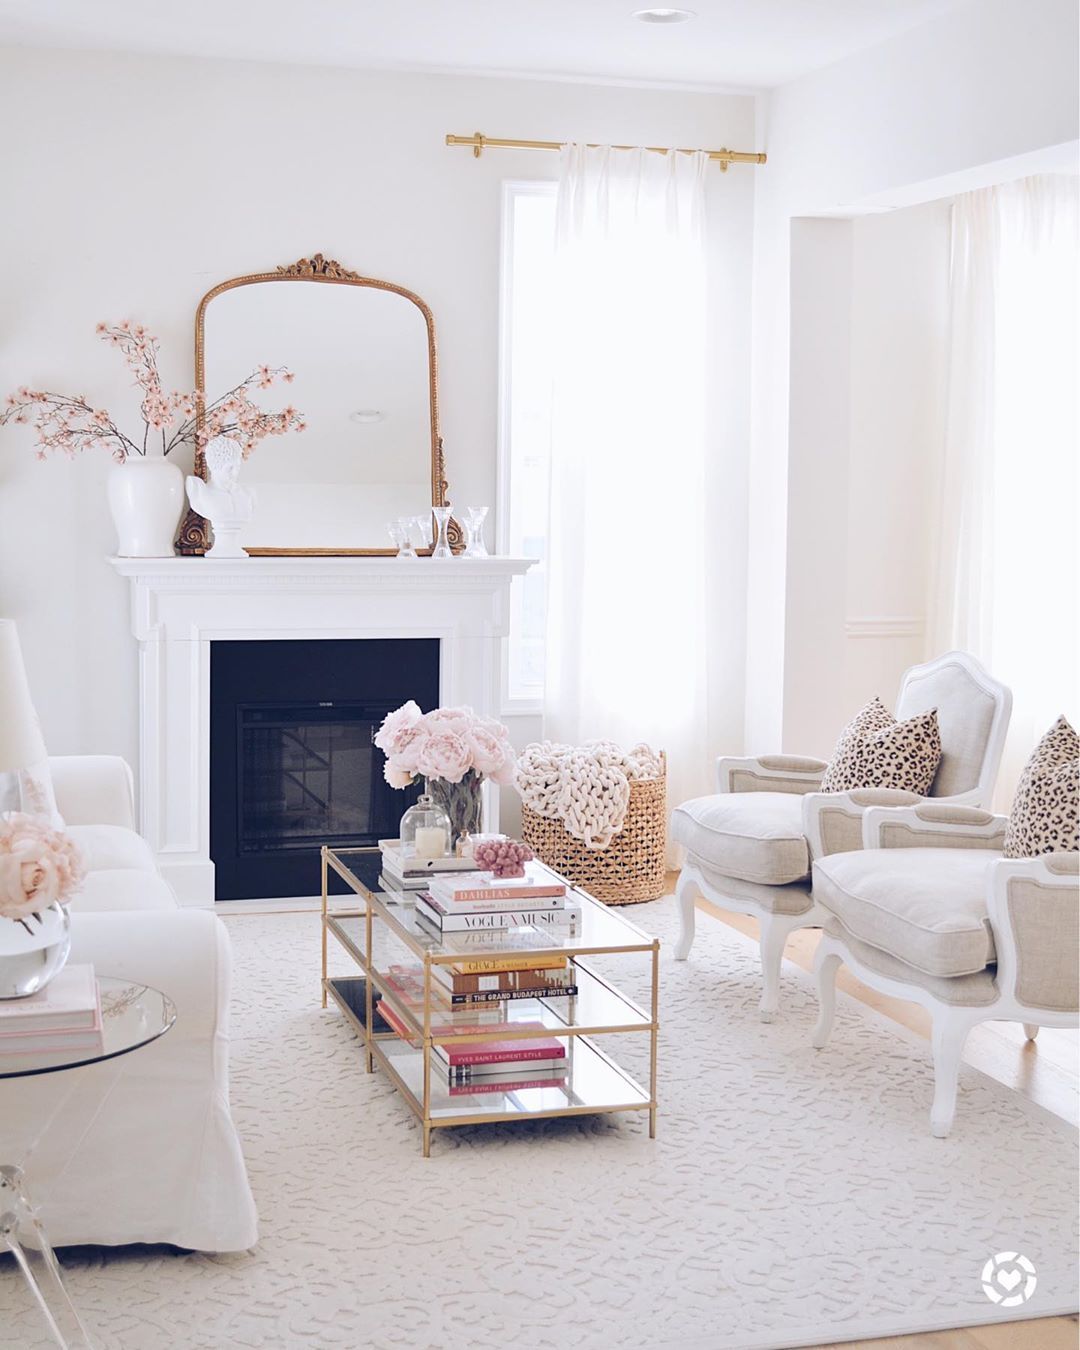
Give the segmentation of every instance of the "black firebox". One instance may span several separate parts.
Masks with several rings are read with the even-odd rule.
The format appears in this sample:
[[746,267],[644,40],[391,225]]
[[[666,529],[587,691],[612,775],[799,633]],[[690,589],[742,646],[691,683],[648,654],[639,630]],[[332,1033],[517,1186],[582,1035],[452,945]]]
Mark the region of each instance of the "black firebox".
[[[412,698],[425,710],[438,706],[439,642],[433,639],[376,639],[372,640],[222,641],[211,644],[211,855],[215,865],[217,900],[318,895],[320,884],[319,850],[323,843],[344,847],[376,844],[380,838],[395,837],[401,815],[420,789],[394,790],[383,781],[383,754],[372,745],[372,736],[387,712]],[[334,876],[335,891],[345,888]]]

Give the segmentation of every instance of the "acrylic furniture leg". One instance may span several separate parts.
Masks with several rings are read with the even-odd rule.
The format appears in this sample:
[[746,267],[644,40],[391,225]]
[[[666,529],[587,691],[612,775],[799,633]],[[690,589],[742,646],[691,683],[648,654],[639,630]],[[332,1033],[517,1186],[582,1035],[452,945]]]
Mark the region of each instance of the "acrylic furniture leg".
[[[62,1350],[92,1350],[92,1342],[64,1284],[60,1265],[38,1217],[23,1188],[21,1171],[17,1166],[0,1166],[0,1247],[11,1252],[53,1338]],[[30,1251],[40,1258],[42,1278],[37,1277]]]
[[1031,1042],[1035,1042],[1039,1029],[1038,1024],[1028,1023],[1024,1023],[1023,1027],[1026,1039]]

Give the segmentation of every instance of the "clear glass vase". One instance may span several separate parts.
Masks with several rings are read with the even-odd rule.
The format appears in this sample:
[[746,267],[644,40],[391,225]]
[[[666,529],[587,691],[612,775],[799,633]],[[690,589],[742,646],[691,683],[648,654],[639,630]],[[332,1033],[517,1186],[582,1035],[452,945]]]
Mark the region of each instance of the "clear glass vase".
[[54,903],[20,919],[0,917],[0,999],[14,999],[27,997],[43,989],[65,965],[70,948],[70,921],[67,907]]
[[464,552],[465,557],[489,557],[483,536],[483,527],[489,508],[485,507],[466,507],[462,514],[462,522],[466,530],[467,542]]
[[466,837],[480,833],[482,817],[482,802],[481,791],[483,779],[473,770],[469,770],[460,782],[454,783],[436,778],[425,779],[426,794],[445,811],[449,818],[452,837],[452,847],[455,852]]
[[436,559],[447,559],[452,558],[453,554],[448,542],[448,526],[453,508],[449,505],[440,507],[432,507],[432,513],[436,522],[437,536],[431,556]]

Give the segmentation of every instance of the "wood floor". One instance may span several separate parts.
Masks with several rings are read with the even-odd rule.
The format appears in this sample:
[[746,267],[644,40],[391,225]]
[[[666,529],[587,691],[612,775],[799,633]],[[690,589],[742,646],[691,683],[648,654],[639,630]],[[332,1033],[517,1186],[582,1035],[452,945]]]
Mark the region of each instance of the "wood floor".
[[[987,1023],[973,1031],[965,1048],[964,1061],[1075,1125],[1080,1115],[1080,1065],[1078,1061],[1079,1032],[1042,1028],[1035,1043],[1027,1042],[1019,1025]],[[843,1350],[859,1347],[873,1350],[1000,1350],[1076,1350],[1080,1341],[1080,1325],[1076,1316],[1039,1319],[905,1336],[844,1343]],[[919,1035],[929,1038],[929,1017],[923,1008],[874,992],[841,967],[837,983],[845,992]],[[821,933],[808,929],[794,933],[787,944],[785,959],[809,971]],[[756,940],[759,930],[755,919],[727,912],[702,899],[697,909]]]

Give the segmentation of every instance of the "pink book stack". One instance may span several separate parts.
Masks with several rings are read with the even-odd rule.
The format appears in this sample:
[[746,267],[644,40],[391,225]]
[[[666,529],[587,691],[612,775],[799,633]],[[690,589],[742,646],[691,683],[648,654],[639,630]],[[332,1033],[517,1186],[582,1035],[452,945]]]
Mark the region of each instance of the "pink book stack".
[[64,967],[42,991],[25,998],[0,1001],[0,1061],[9,1060],[17,1064],[35,1059],[62,1059],[84,1054],[89,1058],[102,1050],[102,1027],[99,991],[92,966],[76,964]]

